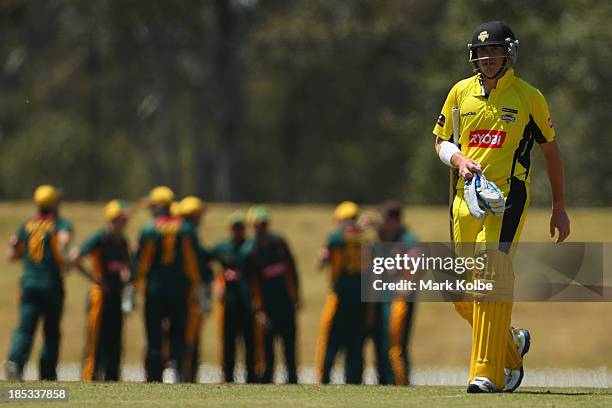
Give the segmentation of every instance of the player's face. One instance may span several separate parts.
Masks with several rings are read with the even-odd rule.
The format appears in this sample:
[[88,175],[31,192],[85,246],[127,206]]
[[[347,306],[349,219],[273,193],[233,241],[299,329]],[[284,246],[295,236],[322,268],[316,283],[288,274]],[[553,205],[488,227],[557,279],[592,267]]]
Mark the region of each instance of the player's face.
[[479,58],[478,65],[481,70],[485,75],[485,76],[492,77],[501,69],[504,64],[504,59],[506,56],[506,49],[504,46],[497,45],[487,46],[476,48],[476,57]]
[[123,216],[121,216],[114,219],[110,222],[111,226],[111,229],[116,233],[122,233],[125,229],[127,224],[128,218]]
[[236,223],[238,224],[233,225],[231,229],[233,239],[236,240],[243,240],[245,237],[245,228],[244,224],[240,223]]
[[267,231],[268,223],[265,221],[257,221],[259,222],[255,222],[254,227],[255,231],[258,235],[262,235],[266,233]]
[[390,216],[386,216],[388,217],[384,217],[382,225],[383,229],[387,231],[394,231],[400,227],[401,225],[400,219],[396,217]]
[[191,217],[191,219],[194,224],[194,225],[198,226],[202,223],[201,222],[203,215],[202,213],[199,213]]

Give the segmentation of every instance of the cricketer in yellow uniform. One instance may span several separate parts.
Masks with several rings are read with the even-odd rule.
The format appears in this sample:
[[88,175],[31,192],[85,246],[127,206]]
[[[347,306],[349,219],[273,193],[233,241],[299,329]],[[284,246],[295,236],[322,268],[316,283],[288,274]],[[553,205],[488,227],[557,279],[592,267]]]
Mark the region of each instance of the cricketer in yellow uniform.
[[363,364],[363,348],[366,329],[366,304],[361,302],[362,245],[366,242],[362,228],[356,223],[359,212],[358,205],[349,201],[345,201],[337,206],[334,212],[334,220],[339,226],[329,237],[320,262],[320,267],[330,266],[331,293],[327,297],[321,317],[321,325],[316,354],[316,367],[320,383],[326,384],[330,382],[330,374],[337,354],[343,350],[345,354],[345,381],[349,384],[358,384],[362,382]]
[[63,276],[65,269],[65,252],[72,235],[72,225],[66,220],[60,217],[57,212],[60,200],[60,191],[49,185],[42,185],[35,190],[34,201],[38,209],[36,215],[22,224],[16,234],[11,237],[10,260],[23,259],[24,273],[20,282],[19,323],[13,334],[6,369],[7,380],[21,380],[24,367],[30,355],[36,329],[39,319],[43,319],[43,327],[44,339],[40,357],[39,375],[42,380],[57,380],[56,368],[58,360],[60,341],[60,322],[63,306],[64,295]]
[[[449,93],[433,130],[437,140],[436,150],[440,153],[443,141],[452,141],[453,128],[452,119],[452,107],[458,107],[460,114],[460,136],[458,142],[459,152],[452,154],[449,161],[460,173],[451,212],[452,222],[452,235],[456,243],[499,242],[501,251],[519,239],[530,200],[531,159],[530,154],[535,142],[540,145],[545,157],[553,194],[553,207],[559,207],[551,219],[551,233],[556,226],[561,241],[569,234],[569,222],[564,210],[562,168],[555,140],[555,132],[546,101],[540,91],[515,75],[512,66],[516,59],[518,43],[509,27],[501,22],[488,22],[476,28],[470,47],[471,60],[477,74],[454,85]],[[521,369],[522,380],[522,360],[510,333],[511,302],[476,302],[456,302],[455,308],[472,326],[472,350],[468,392],[489,392],[505,389],[504,367],[512,370]],[[506,199],[504,215],[499,217],[488,214],[482,221],[471,216],[463,196],[464,179],[472,178],[472,173],[480,171],[502,190]],[[486,378],[495,385],[488,391],[473,386],[474,378]]]
[[119,375],[122,344],[123,316],[121,304],[123,288],[130,279],[130,253],[128,243],[124,233],[128,218],[127,206],[123,201],[113,200],[105,206],[105,215],[107,226],[96,232],[82,244],[80,248],[72,253],[72,261],[79,269],[83,268],[81,261],[82,257],[90,255],[92,260],[93,272],[92,276],[94,280],[88,292],[87,313],[87,338],[82,375],[82,381],[89,382],[96,380],[109,381],[119,381]]

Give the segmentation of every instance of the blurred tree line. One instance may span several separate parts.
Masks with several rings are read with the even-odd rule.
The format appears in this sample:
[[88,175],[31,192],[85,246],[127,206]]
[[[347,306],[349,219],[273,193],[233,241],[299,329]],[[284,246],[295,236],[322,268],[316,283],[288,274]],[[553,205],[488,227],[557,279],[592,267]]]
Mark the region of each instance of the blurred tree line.
[[[547,95],[566,164],[568,202],[572,205],[609,205],[612,201],[612,161],[606,157],[612,150],[612,137],[607,121],[612,108],[607,86],[611,85],[612,2],[600,0],[494,2],[487,0],[427,1],[405,0],[208,0],[156,1],[146,0],[3,0],[0,5],[0,199],[28,198],[36,184],[50,182],[64,187],[70,198],[87,200],[142,196],[153,184],[168,184],[181,194],[195,193],[214,201],[332,202],[348,198],[369,203],[393,197],[414,204],[445,204],[447,172],[433,152],[432,128],[448,90],[456,81],[471,75],[466,46],[476,25],[485,20],[500,19],[512,26],[520,41],[518,73]],[[548,204],[549,195],[544,166],[535,147],[534,204]]]

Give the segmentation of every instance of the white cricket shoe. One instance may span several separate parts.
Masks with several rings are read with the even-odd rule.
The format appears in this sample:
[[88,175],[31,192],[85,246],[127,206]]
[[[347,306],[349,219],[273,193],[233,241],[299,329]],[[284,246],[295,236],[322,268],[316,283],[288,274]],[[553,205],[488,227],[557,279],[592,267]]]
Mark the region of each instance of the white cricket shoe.
[[[504,392],[512,392],[520,386],[524,376],[524,369],[522,365],[517,369],[511,369],[505,368],[504,371],[505,381]],[[531,339],[529,331],[525,329],[516,329],[512,328],[511,331],[512,336],[517,348],[519,355],[523,358],[529,350],[531,341]]]
[[492,381],[485,377],[475,377],[469,384],[467,389],[467,393],[494,393],[499,391],[495,385]]
[[7,361],[5,365],[5,368],[6,380],[19,382],[23,381],[22,374],[22,370],[20,369],[18,364],[12,361]]

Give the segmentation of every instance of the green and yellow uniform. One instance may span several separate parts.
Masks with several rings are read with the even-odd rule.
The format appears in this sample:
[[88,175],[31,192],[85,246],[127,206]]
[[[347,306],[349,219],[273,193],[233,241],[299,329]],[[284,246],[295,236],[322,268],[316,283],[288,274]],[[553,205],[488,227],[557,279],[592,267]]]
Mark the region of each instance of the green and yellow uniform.
[[[389,340],[390,338],[388,356],[393,374],[395,385],[408,385],[410,376],[410,362],[408,350],[409,340],[416,303],[411,299],[406,299],[403,297],[396,297],[391,303],[389,313],[389,322],[388,326]],[[415,236],[406,228],[402,228],[397,235],[397,236],[386,242],[394,242],[401,246],[396,252],[405,253],[416,247],[418,242]]]
[[289,383],[297,383],[296,344],[296,306],[299,302],[299,282],[295,262],[286,240],[279,235],[267,232],[262,240],[257,237],[247,240],[241,248],[241,255],[245,264],[245,269],[249,279],[253,303],[256,311],[263,311],[270,320],[270,326],[261,332],[257,333],[256,345],[258,354],[257,358],[261,358],[263,353],[263,362],[258,363],[262,382],[271,383],[273,376],[274,364],[274,338],[279,335],[282,341]]
[[331,285],[332,291],[327,297],[322,314],[320,335],[317,347],[316,362],[320,382],[325,384],[330,382],[330,373],[336,356],[339,351],[344,350],[345,354],[345,373],[346,383],[355,384],[361,383],[363,368],[363,357],[362,352],[366,328],[365,321],[366,304],[361,302],[361,288],[362,246],[366,241],[363,231],[354,221],[348,221],[341,224],[339,228],[330,235],[327,244],[327,248],[331,270]]
[[106,227],[93,234],[80,248],[81,256],[90,255],[93,268],[93,275],[96,280],[89,289],[87,311],[88,320],[87,329],[87,340],[82,377],[83,381],[89,382],[94,380],[113,381],[119,381],[123,320],[123,314],[121,308],[121,300],[124,284],[121,278],[122,270],[129,269],[130,261],[130,253],[127,240],[122,236],[114,237]]
[[145,315],[147,339],[147,349],[145,363],[147,381],[161,381],[163,368],[162,357],[162,319],[168,319],[170,323],[170,356],[177,365],[177,372],[182,374],[182,370],[186,341],[186,319],[190,289],[199,287],[201,283],[198,254],[199,244],[193,226],[176,217],[162,214],[144,226],[140,235],[137,253],[132,268],[132,273],[135,280],[135,286],[145,294]]
[[40,359],[40,378],[44,380],[57,380],[56,368],[58,360],[60,337],[60,320],[63,306],[64,294],[62,271],[63,265],[63,256],[60,252],[58,241],[58,232],[63,231],[72,231],[71,223],[52,212],[40,212],[34,217],[22,224],[17,232],[16,255],[23,257],[24,273],[20,281],[21,292],[19,308],[19,324],[13,335],[9,357],[9,361],[14,362],[21,372],[30,355],[35,332],[39,318],[43,317],[44,342]]
[[[188,293],[188,305],[186,325],[186,351],[184,361],[184,380],[187,382],[196,382],[200,361],[200,336],[204,319],[199,301],[198,302],[196,291],[197,287],[191,286]],[[203,247],[198,246],[197,250],[200,278],[200,280],[209,292],[213,276],[209,263],[211,259],[210,255]],[[197,235],[197,226],[191,221],[185,218],[184,222],[190,226],[191,231]],[[199,238],[196,236],[194,241],[199,242]]]
[[[530,153],[534,143],[547,143],[555,140],[555,132],[546,101],[540,91],[515,75],[513,69],[509,69],[497,82],[496,88],[486,95],[479,74],[459,82],[449,92],[433,132],[438,137],[445,140],[452,140],[452,108],[458,107],[461,115],[459,144],[461,152],[468,158],[479,163],[486,177],[493,182],[505,193],[507,210],[502,217],[487,216],[481,221],[471,216],[463,197],[463,180],[459,179],[452,209],[453,240],[458,243],[490,242],[511,243],[519,240],[530,199],[531,158]],[[521,367],[521,360],[509,333],[512,302],[457,302],[454,307],[473,327],[472,355],[469,381],[478,376],[490,378],[500,389],[504,386],[503,367],[514,369]],[[479,346],[503,343],[502,337],[507,337],[505,348]],[[485,331],[480,329],[491,324],[494,330]]]
[[253,312],[247,278],[241,259],[241,249],[244,241],[237,241],[229,239],[216,244],[210,251],[210,257],[221,264],[222,271],[217,278],[217,283],[223,287],[223,295],[219,302],[217,310],[221,350],[221,363],[225,382],[234,382],[235,359],[238,336],[242,337],[244,342],[247,377],[247,383],[257,382],[257,376],[255,371],[254,328]]

